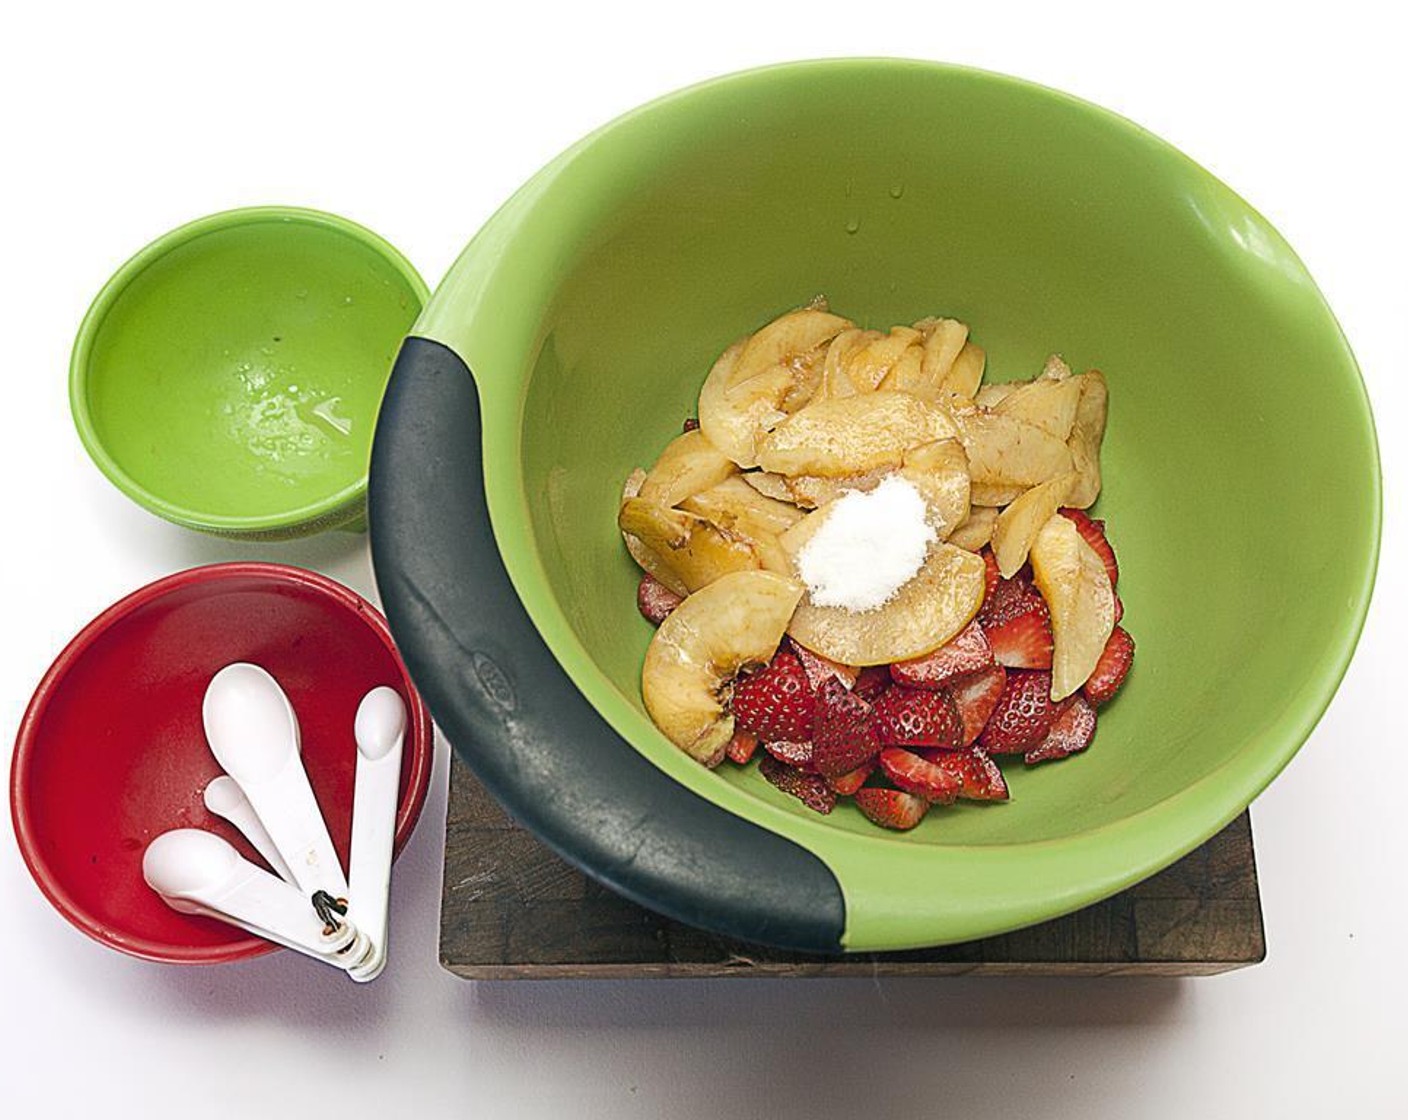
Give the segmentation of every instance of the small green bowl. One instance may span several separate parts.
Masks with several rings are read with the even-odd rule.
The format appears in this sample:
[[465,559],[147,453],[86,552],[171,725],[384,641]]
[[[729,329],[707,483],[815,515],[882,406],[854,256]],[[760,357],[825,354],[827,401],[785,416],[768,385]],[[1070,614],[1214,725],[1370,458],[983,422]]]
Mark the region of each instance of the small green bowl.
[[70,401],[79,436],[97,465],[118,488],[148,510],[182,526],[224,536],[278,540],[359,524],[364,514],[370,444],[378,407],[397,348],[429,296],[427,286],[409,262],[387,242],[355,223],[323,212],[289,207],[254,207],[213,214],[170,231],[129,259],[100,291],[83,320],[70,363]]

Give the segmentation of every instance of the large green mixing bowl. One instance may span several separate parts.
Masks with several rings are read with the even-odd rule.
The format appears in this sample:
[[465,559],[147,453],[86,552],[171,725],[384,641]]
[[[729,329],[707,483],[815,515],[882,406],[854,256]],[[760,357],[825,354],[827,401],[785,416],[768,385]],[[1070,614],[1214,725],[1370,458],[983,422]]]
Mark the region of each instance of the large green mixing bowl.
[[[1056,92],[992,74],[913,61],[849,60],[783,66],[724,78],[662,99],[609,124],[548,165],[489,222],[444,281],[404,347],[379,420],[370,488],[374,560],[394,630],[418,685],[457,748],[510,810],[569,858],[646,905],[721,931],[809,950],[882,950],[970,939],[1055,916],[1121,890],[1199,845],[1246,807],[1306,740],[1347,666],[1370,599],[1380,527],[1379,471],[1371,415],[1352,354],[1313,280],[1279,233],[1228,188],[1170,146],[1115,115]],[[1100,507],[1121,555],[1121,591],[1139,648],[1137,667],[1089,752],[1058,765],[1010,773],[1011,804],[935,811],[911,834],[880,834],[847,805],[822,819],[764,783],[754,768],[705,771],[670,745],[644,713],[637,682],[651,628],[634,613],[635,572],[614,525],[622,477],[653,458],[693,410],[703,374],[727,342],[820,291],[843,313],[875,327],[941,313],[970,322],[997,380],[1032,376],[1050,350],[1107,373],[1112,400]]]

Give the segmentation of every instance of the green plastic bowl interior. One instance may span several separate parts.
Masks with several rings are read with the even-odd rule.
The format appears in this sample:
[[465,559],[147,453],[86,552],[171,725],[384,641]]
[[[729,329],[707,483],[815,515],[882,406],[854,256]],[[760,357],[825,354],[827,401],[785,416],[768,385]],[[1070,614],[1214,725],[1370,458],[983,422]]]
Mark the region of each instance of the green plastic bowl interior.
[[382,239],[350,221],[312,210],[261,206],[225,212],[194,221],[161,237],[124,264],[95,299],[80,328],[71,363],[70,393],[73,416],[86,449],[109,479],[143,507],[181,525],[214,533],[269,538],[296,536],[357,521],[363,513],[370,443],[376,413],[397,346],[427,300],[427,288],[408,261]]
[[[1296,752],[1327,705],[1348,663],[1370,599],[1380,529],[1379,467],[1370,409],[1351,351],[1309,274],[1277,232],[1231,190],[1169,145],[1114,114],[1045,88],[973,70],[889,59],[787,65],[721,79],[665,98],[611,123],[548,166],[505,206],[462,257],[415,330],[454,347],[475,371],[484,403],[486,482],[496,536],[531,617],[576,683],[632,746],[702,795],[804,844],[835,870],[847,900],[847,946],[878,950],[961,940],[1052,917],[1118,891],[1194,848],[1242,811]],[[624,475],[649,463],[691,414],[710,362],[733,339],[820,292],[861,325],[883,327],[933,313],[963,318],[988,353],[990,380],[1032,377],[1050,351],[1106,373],[1112,394],[1100,515],[1119,553],[1126,624],[1138,642],[1136,667],[1086,755],[1029,770],[1007,762],[1012,802],[936,810],[911,834],[881,834],[846,803],[823,819],[765,784],[753,766],[707,772],[680,754],[652,727],[640,700],[638,677],[651,629],[634,610],[635,571],[613,519]]]

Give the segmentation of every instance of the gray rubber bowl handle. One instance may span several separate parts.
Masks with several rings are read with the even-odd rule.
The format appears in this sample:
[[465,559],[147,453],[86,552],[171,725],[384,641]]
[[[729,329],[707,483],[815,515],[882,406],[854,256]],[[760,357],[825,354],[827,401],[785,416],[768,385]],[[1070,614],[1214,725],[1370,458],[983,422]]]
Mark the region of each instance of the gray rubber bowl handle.
[[509,580],[491,528],[483,485],[480,405],[472,374],[458,356],[443,344],[412,337],[403,344],[384,400],[374,441],[369,488],[370,533],[377,584],[401,654],[434,719],[475,775],[512,816],[560,855],[621,894],[672,918],[732,937],[803,952],[838,953],[845,922],[844,902],[837,879],[817,857],[792,842],[716,806],[668,777],[618,736],[572,683],[532,624]]

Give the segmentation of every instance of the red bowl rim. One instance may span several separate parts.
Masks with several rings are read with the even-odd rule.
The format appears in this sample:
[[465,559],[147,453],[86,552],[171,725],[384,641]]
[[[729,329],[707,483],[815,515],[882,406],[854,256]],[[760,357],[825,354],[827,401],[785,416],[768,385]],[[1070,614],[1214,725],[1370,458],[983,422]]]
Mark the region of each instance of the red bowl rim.
[[47,670],[32,697],[20,725],[13,754],[9,790],[11,816],[20,852],[40,891],[67,921],[96,941],[147,961],[182,964],[213,964],[253,958],[281,948],[258,937],[245,937],[220,947],[176,947],[119,932],[90,913],[67,890],[39,853],[35,827],[29,812],[29,777],[42,717],[69,670],[108,629],[138,609],[174,591],[193,586],[212,585],[234,578],[257,578],[273,584],[294,584],[318,593],[369,628],[392,654],[410,703],[408,741],[411,763],[407,795],[398,811],[394,849],[399,853],[409,839],[424,806],[434,759],[433,726],[429,710],[417,692],[397,650],[385,617],[369,602],[349,588],[321,574],[290,565],[249,560],[199,566],[167,575],[125,596],[94,618],[68,643]]

